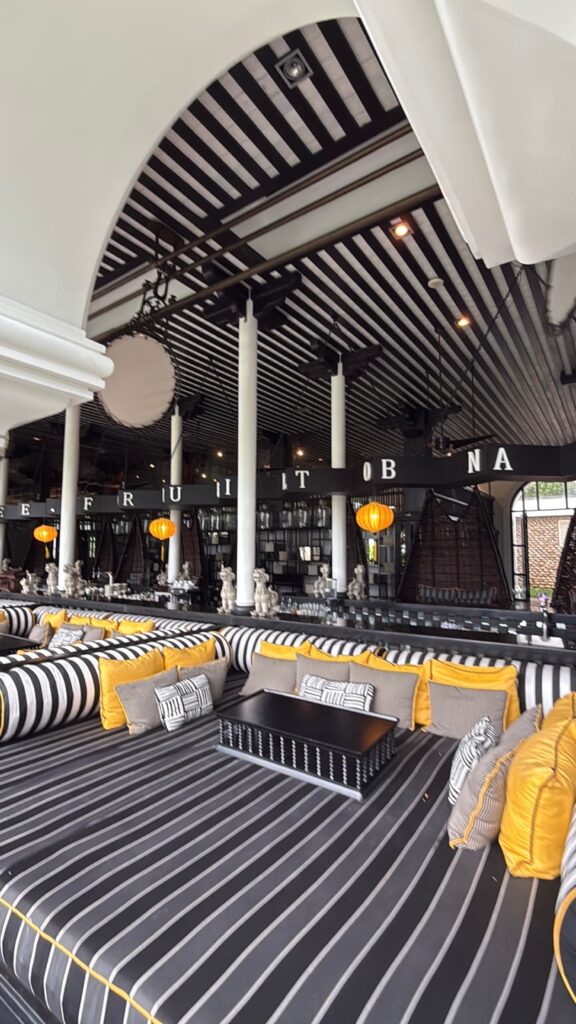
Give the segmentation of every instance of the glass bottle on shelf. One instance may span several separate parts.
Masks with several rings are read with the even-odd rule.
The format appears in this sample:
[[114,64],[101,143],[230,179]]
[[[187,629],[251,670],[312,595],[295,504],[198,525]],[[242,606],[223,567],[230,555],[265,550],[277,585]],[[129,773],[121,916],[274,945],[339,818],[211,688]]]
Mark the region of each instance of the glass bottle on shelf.
[[271,525],[271,514],[269,509],[267,505],[262,505],[258,512],[258,516],[257,520],[259,529],[269,529]]
[[281,527],[284,528],[291,528],[293,525],[293,511],[291,503],[285,503],[282,508],[280,517]]
[[319,528],[328,527],[330,524],[330,509],[328,504],[325,499],[320,499],[314,509],[314,526]]
[[302,501],[296,503],[295,514],[295,525],[299,528],[305,528],[309,526],[310,522],[310,509],[307,503]]

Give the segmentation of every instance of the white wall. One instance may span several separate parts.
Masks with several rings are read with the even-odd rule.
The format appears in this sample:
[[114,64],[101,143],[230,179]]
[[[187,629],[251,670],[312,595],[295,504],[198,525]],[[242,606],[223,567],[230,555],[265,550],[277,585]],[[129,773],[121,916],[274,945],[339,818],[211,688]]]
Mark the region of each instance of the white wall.
[[0,123],[2,127],[2,159],[0,163],[0,294],[77,326],[83,326],[95,271],[114,218],[142,163],[179,112],[222,71],[262,44],[287,31],[318,20],[356,14],[352,0],[247,0],[241,3],[220,0],[25,0],[1,5],[2,59],[0,66]]

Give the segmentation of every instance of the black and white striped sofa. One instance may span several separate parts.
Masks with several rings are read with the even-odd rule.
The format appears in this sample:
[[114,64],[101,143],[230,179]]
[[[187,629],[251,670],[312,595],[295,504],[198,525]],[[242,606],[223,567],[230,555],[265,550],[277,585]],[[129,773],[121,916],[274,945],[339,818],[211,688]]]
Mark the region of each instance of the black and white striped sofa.
[[[73,616],[80,616],[103,620],[107,619],[116,622],[124,621],[139,622],[147,622],[152,619],[154,626],[154,632],[170,633],[195,632],[218,628],[215,624],[185,619],[176,619],[165,616],[158,616],[151,613],[147,615],[127,613],[123,613],[113,610],[94,610],[84,607],[70,608],[66,607],[66,611],[69,618]],[[35,621],[40,622],[46,613],[54,614],[62,610],[62,605],[39,604],[34,607]]]
[[229,656],[230,649],[226,640],[218,634],[195,632],[178,636],[168,635],[154,638],[130,637],[123,638],[124,642],[109,643],[92,653],[71,653],[45,661],[10,668],[0,672],[0,744],[86,718],[96,712],[99,702],[99,658],[104,650],[106,658],[129,660],[154,649],[170,648],[185,649],[198,645],[214,636],[216,641],[216,657]]

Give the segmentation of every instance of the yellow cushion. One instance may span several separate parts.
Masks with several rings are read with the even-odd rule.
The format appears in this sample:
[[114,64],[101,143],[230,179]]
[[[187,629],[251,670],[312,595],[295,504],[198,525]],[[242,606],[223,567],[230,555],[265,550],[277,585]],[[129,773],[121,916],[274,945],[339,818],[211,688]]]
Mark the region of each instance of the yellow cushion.
[[367,666],[372,652],[368,651],[363,652],[359,655],[352,656],[350,655],[332,655],[323,651],[311,644],[306,656],[319,660],[337,662],[348,662]]
[[152,632],[154,629],[154,622],[151,618],[141,622],[127,619],[118,621],[117,630],[121,635],[130,635],[140,633]]
[[295,661],[297,654],[308,656],[311,645],[308,640],[299,646],[291,646],[272,643],[261,639],[257,652],[265,657],[276,658],[286,660]]
[[167,647],[163,648],[164,665],[165,669],[178,668],[186,668],[212,661],[215,659],[215,638],[210,639],[190,648],[183,649],[171,648]]
[[551,710],[544,719],[542,726],[543,729],[547,729],[552,728],[571,719],[576,719],[576,692],[571,692],[564,697],[557,700]]
[[419,725],[429,725],[431,721],[431,714],[428,684],[430,676],[430,661],[423,664],[398,664],[371,653],[367,663],[368,667],[382,670],[395,672],[417,674],[419,680],[416,690],[414,710],[415,723]]
[[45,613],[42,618],[42,624],[50,624],[56,632],[67,620],[67,613],[66,609],[63,609],[56,613]]
[[[500,667],[492,666],[470,666],[433,659],[429,662],[430,672],[428,679],[433,682],[463,688],[506,691],[508,695],[503,722],[505,730],[521,715],[517,681],[517,669],[512,665]],[[426,685],[427,707],[424,699],[421,709],[424,720],[420,724],[427,726],[432,723],[428,685]]]
[[499,839],[509,871],[513,876],[553,879],[560,875],[562,857],[576,798],[576,718],[570,718],[541,730],[523,742],[512,762],[507,783],[506,798]]
[[118,622],[108,618],[98,618],[94,617],[89,620],[92,628],[103,628],[105,631],[105,638],[108,638],[118,632]]
[[92,626],[92,619],[89,617],[77,615],[73,615],[69,620],[70,625]]
[[121,684],[135,682],[152,675],[158,674],[164,670],[163,656],[159,650],[153,650],[139,657],[128,660],[119,660],[107,658],[99,658],[100,690],[100,717],[104,729],[113,729],[125,725],[127,721],[123,708],[115,691],[115,687]]

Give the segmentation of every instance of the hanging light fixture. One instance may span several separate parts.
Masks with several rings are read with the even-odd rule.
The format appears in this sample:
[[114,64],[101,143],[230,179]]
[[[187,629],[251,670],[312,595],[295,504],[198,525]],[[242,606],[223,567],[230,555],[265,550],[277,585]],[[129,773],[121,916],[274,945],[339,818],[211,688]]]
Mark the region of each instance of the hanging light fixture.
[[50,556],[50,550],[48,545],[55,540],[58,534],[58,530],[53,525],[43,524],[34,529],[33,534],[34,538],[45,545],[45,557],[47,560]]
[[148,528],[151,535],[161,541],[161,561],[165,562],[165,541],[169,539],[175,535],[177,531],[176,525],[170,518],[160,517],[151,521]]
[[388,529],[394,523],[394,510],[390,507],[377,502],[371,502],[359,508],[356,513],[356,521],[358,525],[363,531],[375,533]]

